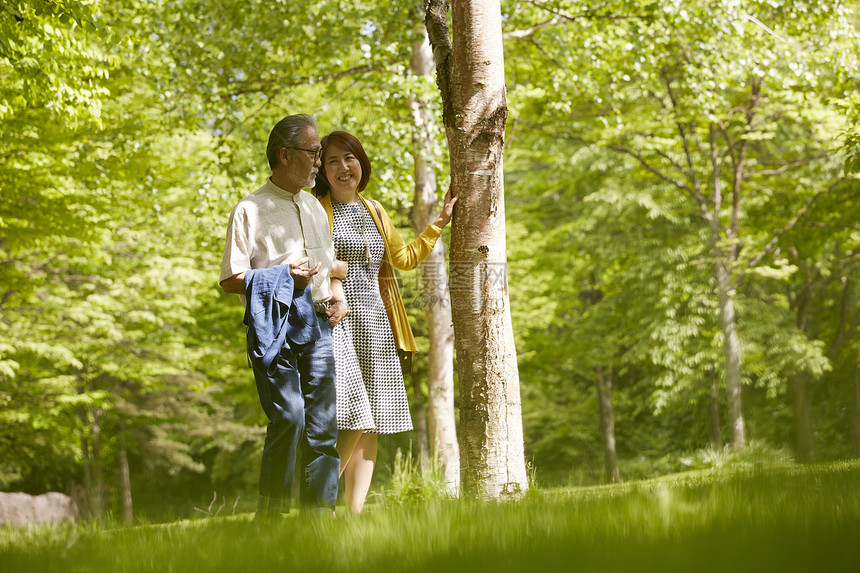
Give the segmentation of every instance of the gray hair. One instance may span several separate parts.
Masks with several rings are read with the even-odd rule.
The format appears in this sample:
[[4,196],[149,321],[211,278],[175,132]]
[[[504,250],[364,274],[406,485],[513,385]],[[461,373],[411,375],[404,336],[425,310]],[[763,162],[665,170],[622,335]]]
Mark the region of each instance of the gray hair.
[[273,171],[278,164],[280,148],[288,147],[296,147],[301,145],[301,139],[302,135],[309,126],[317,130],[317,121],[313,116],[306,114],[296,114],[282,118],[273,128],[269,137],[266,152],[269,165]]

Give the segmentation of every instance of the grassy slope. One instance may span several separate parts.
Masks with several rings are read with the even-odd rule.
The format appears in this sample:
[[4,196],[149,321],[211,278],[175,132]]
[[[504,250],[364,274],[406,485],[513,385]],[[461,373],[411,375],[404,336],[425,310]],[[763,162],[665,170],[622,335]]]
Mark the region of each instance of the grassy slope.
[[353,572],[428,571],[438,572],[517,571],[807,571],[860,571],[860,461],[825,466],[768,468],[736,468],[715,473],[684,474],[622,485],[535,492],[520,502],[487,505],[460,501],[431,503],[410,507],[382,506],[359,517],[340,516],[335,520],[293,515],[263,529],[251,521],[249,515],[110,530],[86,526],[0,531],[0,571],[111,571],[349,571]]

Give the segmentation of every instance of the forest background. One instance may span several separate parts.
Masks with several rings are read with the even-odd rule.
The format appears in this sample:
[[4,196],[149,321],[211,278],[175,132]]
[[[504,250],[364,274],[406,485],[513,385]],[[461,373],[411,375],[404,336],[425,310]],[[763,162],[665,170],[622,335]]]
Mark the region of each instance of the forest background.
[[[749,450],[804,461],[860,457],[860,220],[857,1],[613,0],[605,2],[503,1],[508,115],[505,146],[508,279],[518,357],[526,455],[537,483],[574,485],[640,478],[714,464]],[[217,285],[227,217],[235,202],[261,185],[267,175],[263,148],[271,126],[286,113],[314,113],[322,133],[341,128],[360,136],[374,164],[368,195],[382,202],[409,236],[417,140],[415,100],[434,115],[432,155],[440,196],[449,178],[440,99],[431,75],[416,74],[409,60],[424,31],[422,5],[411,2],[146,0],[8,0],[0,12],[0,491],[72,491],[90,513],[118,512],[129,495],[143,516],[187,515],[213,497],[254,499],[265,422],[244,356],[243,308]],[[423,309],[446,301],[426,299],[422,283],[432,271],[399,276],[421,349],[430,347]],[[397,451],[425,452],[419,432],[383,439],[377,484],[384,483]],[[426,354],[418,355],[409,397],[417,419],[426,415]]]

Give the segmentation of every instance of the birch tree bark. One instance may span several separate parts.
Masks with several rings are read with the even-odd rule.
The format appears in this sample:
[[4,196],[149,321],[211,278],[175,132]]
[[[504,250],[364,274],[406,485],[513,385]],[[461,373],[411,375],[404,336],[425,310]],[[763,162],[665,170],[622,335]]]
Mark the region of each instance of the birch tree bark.
[[[430,451],[440,465],[443,478],[451,494],[458,495],[460,482],[459,453],[456,428],[453,367],[454,341],[448,279],[444,271],[447,251],[444,241],[438,240],[434,249],[421,267],[423,290],[430,345],[428,356],[428,432]],[[411,220],[414,231],[419,233],[434,220],[441,205],[436,194],[436,180],[433,164],[433,116],[425,101],[416,98],[411,101],[414,127],[413,144],[415,190]],[[423,39],[414,44],[411,65],[412,72],[417,76],[426,76],[432,73],[434,66],[432,51],[425,31]]]
[[459,200],[454,215],[449,273],[460,392],[460,423],[461,483],[464,492],[482,499],[498,499],[522,495],[528,488],[524,457],[520,392],[508,294],[502,155],[507,114],[500,4],[498,0],[459,0],[453,4],[451,32],[447,24],[448,3],[442,0],[428,0],[426,22],[437,71],[437,82],[443,102],[443,117],[449,147],[453,193]]

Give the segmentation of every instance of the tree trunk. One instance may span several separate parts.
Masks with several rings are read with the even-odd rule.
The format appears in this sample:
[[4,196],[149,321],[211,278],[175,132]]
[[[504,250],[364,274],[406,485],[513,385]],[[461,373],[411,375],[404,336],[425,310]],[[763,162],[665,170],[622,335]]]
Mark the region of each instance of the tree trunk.
[[120,485],[122,501],[122,515],[124,523],[131,524],[133,520],[133,507],[131,490],[129,466],[125,444],[125,428],[123,423],[120,427],[120,441],[121,447],[119,453],[119,467]]
[[89,426],[89,437],[85,436],[81,438],[81,443],[84,466],[84,483],[86,494],[86,502],[87,510],[90,516],[99,519],[103,512],[103,500],[102,493],[103,487],[100,430],[100,418],[101,412],[100,408],[86,408],[82,416],[86,425]]
[[[694,179],[693,183],[694,195],[700,197],[699,206],[709,224],[709,247],[714,262],[717,293],[725,359],[725,380],[727,396],[727,407],[732,437],[732,448],[741,449],[746,446],[746,434],[742,403],[741,352],[734,305],[733,265],[738,255],[738,243],[741,206],[741,190],[744,179],[745,161],[749,142],[743,138],[737,149],[737,159],[733,163],[730,209],[730,221],[725,237],[729,244],[725,247],[721,246],[721,222],[723,199],[717,148],[715,142],[716,132],[712,124],[710,129],[713,172],[713,212],[707,216],[708,205]],[[751,129],[761,83],[753,80],[751,84],[751,95],[746,113],[747,127]]]
[[815,456],[814,437],[811,410],[811,388],[807,376],[803,374],[798,374],[790,377],[788,382],[793,406],[795,445],[797,460],[802,463],[809,463],[814,461]]
[[827,353],[828,358],[832,361],[836,360],[844,344],[849,338],[849,311],[853,297],[853,287],[854,283],[848,277],[844,276],[840,280],[843,286],[841,301],[841,308],[839,316],[839,320],[833,342],[830,347]]
[[[850,338],[849,331],[853,330],[849,316],[849,311],[853,297],[854,283],[846,275],[839,279],[843,286],[839,319],[834,340],[827,353],[828,358],[833,362],[837,360],[841,350]],[[853,389],[854,399],[854,410],[851,421],[850,430],[850,435],[853,457],[860,458],[860,372],[855,364]]]
[[716,263],[718,297],[720,310],[719,315],[724,339],[723,343],[725,359],[725,376],[728,413],[732,435],[732,446],[736,449],[742,449],[746,446],[745,424],[742,408],[742,387],[740,367],[740,341],[737,333],[734,303],[731,287],[730,271],[727,262],[724,258],[718,257]]
[[446,2],[439,0],[429,0],[426,22],[437,68],[437,81],[443,101],[443,116],[449,147],[453,192],[459,199],[454,213],[450,269],[450,286],[460,389],[461,482],[463,490],[484,500],[520,496],[528,490],[524,453],[518,371],[509,304],[506,261],[504,195],[502,163],[505,124],[507,116],[500,5],[498,0],[459,0],[454,3],[452,17],[453,34],[448,34]]
[[[803,463],[813,462],[815,457],[814,430],[812,414],[812,386],[809,374],[799,373],[788,377],[788,387],[793,409],[793,425],[795,449],[797,461]],[[801,332],[808,333],[811,307],[814,297],[815,289],[811,283],[807,283],[799,294],[795,302],[796,312],[796,325]]]
[[723,447],[719,406],[719,379],[716,372],[711,372],[711,378],[709,390],[707,413],[708,413],[709,440],[712,447],[719,449]]
[[90,458],[91,447],[89,441],[86,436],[81,436],[81,449],[83,465],[83,503],[78,507],[82,515],[86,515],[91,517],[95,516],[93,505],[93,499],[95,496],[94,476],[93,467]]
[[[445,272],[446,248],[441,238],[421,268],[425,309],[430,345],[428,357],[428,435],[431,454],[439,463],[443,478],[451,494],[458,495],[460,480],[460,466],[455,417],[453,363],[454,347],[448,278]],[[415,128],[413,142],[415,191],[411,221],[413,229],[418,233],[435,220],[436,211],[441,207],[436,192],[436,180],[433,165],[433,118],[425,103],[417,99],[411,102]],[[434,69],[432,53],[425,31],[424,39],[414,44],[411,65],[415,76],[428,76]]]
[[413,418],[415,434],[416,450],[416,454],[422,474],[428,472],[430,468],[430,456],[428,444],[428,432],[426,399],[423,394],[420,382],[420,378],[414,371],[409,375],[413,388]]
[[612,402],[612,380],[611,369],[605,374],[603,367],[597,370],[596,386],[599,408],[601,429],[604,451],[605,473],[606,479],[611,483],[620,483],[621,477],[617,463],[614,418]]

